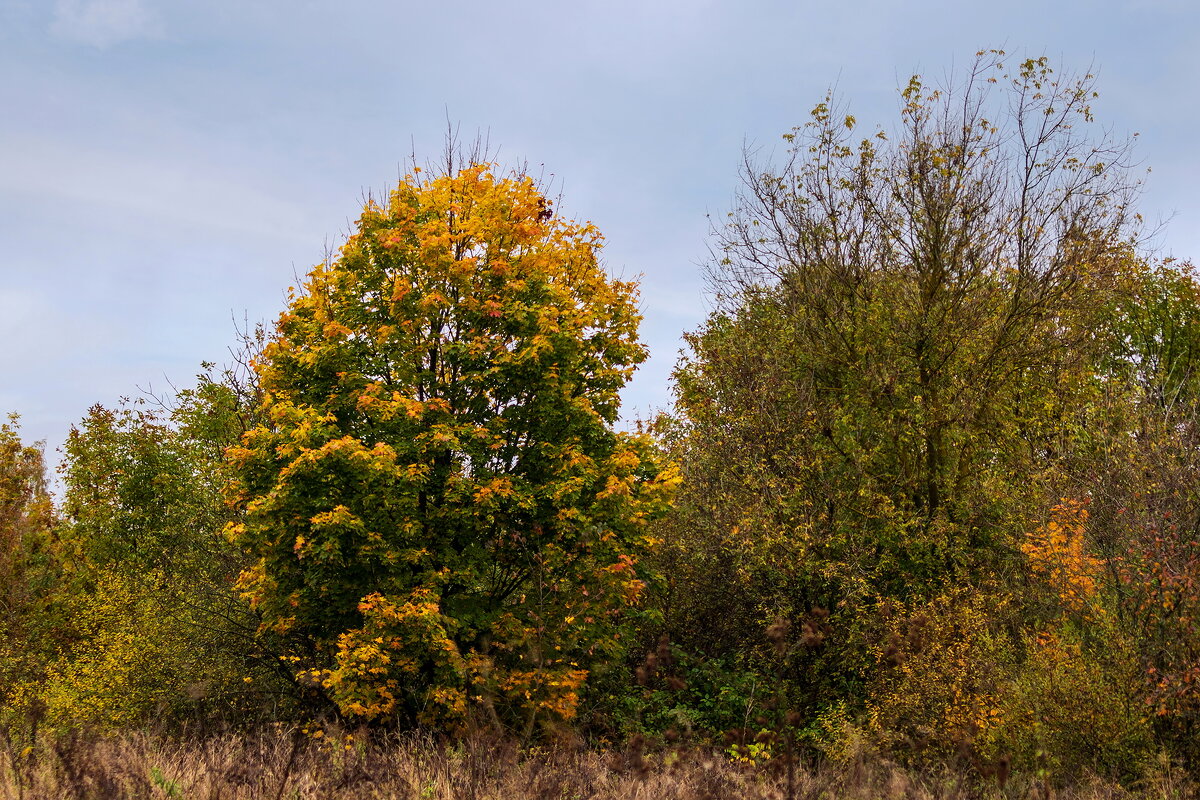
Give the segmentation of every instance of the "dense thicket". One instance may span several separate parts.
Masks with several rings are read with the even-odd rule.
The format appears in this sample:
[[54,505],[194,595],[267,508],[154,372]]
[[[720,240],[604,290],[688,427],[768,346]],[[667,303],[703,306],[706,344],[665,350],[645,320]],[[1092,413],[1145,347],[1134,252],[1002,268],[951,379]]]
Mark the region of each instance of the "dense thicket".
[[[1164,693],[1177,705],[1193,702],[1180,666],[1190,655],[1190,635],[1167,647],[1159,627],[1191,623],[1159,587],[1190,585],[1197,496],[1192,485],[1196,338],[1195,284],[1189,268],[1142,259],[1125,143],[1092,137],[1092,77],[1055,76],[1043,58],[1005,70],[1000,54],[987,54],[960,83],[933,90],[914,78],[903,92],[899,126],[858,139],[855,120],[826,102],[793,134],[782,166],[746,165],[745,192],[721,231],[711,277],[719,308],[687,340],[689,348],[677,371],[678,411],[670,443],[685,476],[663,559],[666,631],[686,651],[737,673],[784,674],[789,703],[802,711],[801,727],[816,741],[828,741],[849,724],[913,758],[971,748],[983,758],[1051,759],[1075,768],[1136,771],[1162,724],[1190,726],[1191,710],[1155,708],[1151,697]],[[767,648],[760,632],[773,621],[790,629],[787,648]]]

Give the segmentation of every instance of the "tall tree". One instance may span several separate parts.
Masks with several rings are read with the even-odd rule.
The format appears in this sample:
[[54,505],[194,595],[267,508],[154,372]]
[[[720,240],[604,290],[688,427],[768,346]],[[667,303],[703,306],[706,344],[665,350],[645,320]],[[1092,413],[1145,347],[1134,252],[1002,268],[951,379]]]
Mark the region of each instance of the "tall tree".
[[246,517],[229,535],[256,560],[241,582],[270,630],[291,638],[297,671],[352,716],[455,724],[468,713],[468,700],[529,732],[539,720],[571,717],[587,672],[621,648],[620,612],[636,602],[643,584],[644,523],[663,505],[673,481],[642,436],[615,432],[620,390],[646,352],[638,342],[634,284],[609,279],[597,258],[602,238],[594,227],[561,219],[529,176],[497,176],[487,164],[475,164],[431,178],[414,169],[383,204],[370,200],[338,256],[316,267],[292,298],[257,366],[267,421],[229,452],[235,476],[230,493]]
[[929,603],[964,583],[994,589],[1021,567],[1020,544],[1056,501],[1072,465],[1071,438],[1092,398],[1103,391],[1096,321],[1134,259],[1137,228],[1126,143],[1092,133],[1092,76],[1056,76],[1044,57],[1005,67],[1002,53],[982,53],[969,71],[944,88],[932,89],[915,76],[901,92],[899,126],[860,137],[856,120],[825,98],[808,124],[786,135],[789,156],[777,167],[745,163],[744,192],[718,237],[711,278],[718,309],[688,340],[689,349],[677,371],[679,421],[674,439],[686,481],[663,567],[673,575],[666,608],[676,638],[708,653],[735,651],[777,614],[792,616],[797,631],[816,609],[829,610],[834,633],[797,663],[814,704],[861,703],[898,604]]

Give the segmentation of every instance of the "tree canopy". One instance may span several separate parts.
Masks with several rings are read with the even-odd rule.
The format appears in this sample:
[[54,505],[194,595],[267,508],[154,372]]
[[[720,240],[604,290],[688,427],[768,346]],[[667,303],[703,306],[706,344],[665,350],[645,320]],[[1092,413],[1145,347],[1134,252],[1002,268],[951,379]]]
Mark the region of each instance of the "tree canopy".
[[[843,714],[866,717],[884,741],[937,743],[948,753],[968,742],[983,750],[1033,753],[1054,737],[1072,738],[1076,761],[1088,750],[1116,760],[1149,739],[1128,699],[1096,692],[1098,686],[1138,680],[1134,651],[1113,646],[1112,610],[1129,589],[1110,579],[1137,533],[1108,524],[1132,499],[1103,480],[1113,454],[1150,437],[1181,457],[1180,427],[1162,426],[1163,412],[1180,421],[1177,400],[1190,394],[1190,322],[1195,285],[1189,273],[1149,262],[1142,254],[1128,144],[1093,124],[1093,76],[1056,75],[1044,57],[1007,65],[994,51],[939,89],[915,77],[900,92],[899,126],[861,135],[857,121],[828,97],[814,109],[810,122],[784,136],[789,148],[781,165],[745,164],[743,193],[717,239],[710,277],[717,308],[688,341],[678,371],[673,452],[682,463],[683,489],[667,528],[663,569],[672,582],[663,604],[671,638],[711,658],[735,658],[751,669],[771,669],[772,651],[756,632],[778,618],[797,632],[829,629],[829,634],[798,636],[787,666],[794,695],[814,730]],[[1057,713],[1029,728],[1054,670],[1076,669],[1079,716]],[[1067,668],[1037,649],[1053,639]],[[1109,643],[1088,651],[1092,635]]]
[[428,179],[414,169],[384,203],[369,202],[338,257],[316,267],[291,300],[257,366],[267,421],[229,452],[236,476],[231,492],[246,518],[230,528],[230,536],[256,558],[241,583],[271,630],[295,638],[297,665],[348,714],[461,719],[471,699],[502,715],[519,708],[528,726],[542,713],[570,718],[587,672],[620,651],[619,612],[636,602],[644,585],[639,555],[645,544],[645,523],[665,504],[674,479],[656,460],[646,437],[617,432],[618,392],[646,352],[635,336],[639,319],[633,284],[610,279],[597,260],[602,238],[591,225],[562,220],[527,175],[496,176],[486,163]]

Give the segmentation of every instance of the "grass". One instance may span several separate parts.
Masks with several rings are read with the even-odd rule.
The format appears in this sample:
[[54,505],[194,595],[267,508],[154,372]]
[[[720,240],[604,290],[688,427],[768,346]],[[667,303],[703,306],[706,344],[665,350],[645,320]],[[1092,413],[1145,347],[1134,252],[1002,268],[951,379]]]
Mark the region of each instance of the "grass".
[[1001,786],[998,780],[946,773],[915,773],[865,750],[837,764],[768,764],[755,766],[733,763],[718,750],[670,748],[646,750],[638,743],[617,752],[563,746],[520,750],[511,742],[481,737],[453,746],[419,735],[382,735],[359,731],[273,726],[254,730],[167,735],[153,732],[119,733],[0,731],[0,796],[7,800],[104,800],[127,799],[232,800],[243,798],[274,800],[366,800],[371,797],[404,800],[631,800],[671,798],[682,800],[764,799],[929,800],[980,798],[1057,798],[1061,800],[1115,800],[1119,798],[1188,798],[1197,796],[1192,782],[1168,771],[1136,791],[1095,779],[1057,790],[1035,776],[1015,775]]

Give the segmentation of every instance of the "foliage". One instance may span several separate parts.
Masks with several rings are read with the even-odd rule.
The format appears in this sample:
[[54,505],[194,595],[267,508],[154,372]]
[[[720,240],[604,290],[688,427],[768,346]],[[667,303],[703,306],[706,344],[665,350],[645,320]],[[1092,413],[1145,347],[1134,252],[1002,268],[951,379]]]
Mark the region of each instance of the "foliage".
[[253,713],[263,691],[279,691],[279,663],[253,639],[257,621],[231,587],[241,565],[240,555],[218,535],[230,517],[220,494],[224,479],[220,453],[239,429],[232,389],[205,373],[194,388],[179,392],[174,407],[155,412],[142,403],[126,404],[114,410],[96,405],[68,438],[62,470],[64,517],[51,559],[44,566],[39,579],[54,584],[53,605],[38,618],[57,631],[53,647],[45,653],[40,670],[9,686],[9,704],[19,708],[43,707],[54,723],[87,721],[108,726],[130,724],[154,717],[171,718],[200,707],[213,714]]
[[[781,163],[745,162],[742,196],[714,239],[711,315],[690,334],[675,373],[675,411],[629,433],[616,431],[620,390],[647,353],[637,339],[636,286],[602,270],[597,229],[561,217],[535,181],[451,152],[443,174],[412,170],[384,200],[369,199],[348,241],[295,288],[273,331],[243,331],[233,366],[164,402],[95,406],[67,439],[60,507],[47,495],[41,449],[21,444],[15,420],[0,431],[0,723],[30,714],[30,729],[0,728],[19,793],[41,755],[77,774],[69,735],[37,750],[38,720],[116,728],[197,717],[310,715],[306,725],[272,751],[278,768],[266,793],[284,794],[292,769],[323,747],[344,767],[399,726],[453,735],[439,776],[470,763],[453,785],[485,786],[479,735],[624,745],[611,755],[621,787],[698,757],[697,797],[761,788],[787,797],[829,789],[803,767],[814,748],[868,796],[981,793],[992,778],[1005,796],[1043,796],[1096,775],[1184,796],[1176,767],[1196,773],[1200,755],[1200,277],[1189,263],[1144,255],[1128,146],[1094,123],[1092,75],[1057,75],[1044,57],[1015,62],[993,50],[936,89],[915,76],[899,92],[898,124],[868,132],[830,95],[788,135]],[[157,762],[144,768],[146,792],[187,793],[186,780]]]
[[89,592],[64,599],[62,618],[71,635],[35,680],[10,685],[8,703],[16,710],[41,709],[51,724],[65,726],[87,723],[111,729],[140,724],[152,719],[172,720],[198,707],[214,714],[227,710],[201,702],[213,691],[220,695],[241,682],[237,661],[230,660],[227,649],[213,647],[212,638],[199,626],[202,616],[186,618],[179,609],[161,600],[161,573],[145,582],[118,574],[102,575]]
[[1110,636],[1096,640],[1069,624],[1027,636],[1023,660],[1008,669],[1008,681],[1000,704],[1002,724],[988,733],[984,744],[991,752],[1007,754],[1018,768],[1047,770],[1062,782],[1089,771],[1125,780],[1138,777],[1152,757],[1154,746],[1148,717],[1140,700],[1137,658],[1128,641],[1111,635],[1117,632],[1108,624],[1087,633],[1109,632]]
[[1121,609],[1132,631],[1129,640],[1136,645],[1141,675],[1131,681],[1139,689],[1143,702],[1141,712],[1155,721],[1156,728],[1185,745],[1189,758],[1198,758],[1193,743],[1197,717],[1200,712],[1200,649],[1198,645],[1197,615],[1200,611],[1200,546],[1195,539],[1194,529],[1185,531],[1169,518],[1152,528],[1132,546],[1129,557],[1121,560],[1118,582],[1123,591]]
[[771,678],[746,667],[746,661],[698,658],[661,640],[634,669],[635,686],[628,686],[629,675],[620,675],[587,695],[592,706],[584,720],[592,730],[600,732],[608,739],[622,740],[634,736],[660,737],[667,732],[683,741],[718,741],[729,731],[748,727],[773,700],[773,684]]
[[11,415],[7,424],[0,424],[0,708],[4,705],[10,687],[37,674],[59,636],[53,627],[48,624],[52,585],[47,576],[55,557],[57,520],[46,488],[44,458],[40,446],[24,444],[20,438],[17,418]]
[[[718,237],[718,252],[710,273],[718,308],[701,329],[685,337],[689,347],[676,373],[678,424],[669,444],[682,465],[684,485],[678,508],[664,534],[671,587],[663,601],[672,638],[708,653],[743,651],[768,621],[779,614],[796,622],[817,607],[829,609],[833,635],[790,676],[809,691],[810,715],[844,700],[862,710],[877,660],[870,654],[891,628],[883,612],[892,600],[911,610],[947,597],[954,586],[1000,585],[1021,568],[1025,535],[1077,468],[1071,442],[1105,388],[1094,366],[1106,356],[1096,331],[1133,264],[1136,223],[1123,143],[1089,137],[1092,76],[1056,76],[1045,59],[1027,60],[1008,71],[1000,53],[983,54],[959,83],[932,90],[915,76],[901,92],[900,127],[856,139],[857,122],[826,98],[807,125],[785,136],[790,148],[782,167],[764,169],[747,162],[744,194]],[[720,608],[728,624],[709,625]]]
[[1111,359],[1107,366],[1115,376],[1129,382],[1135,387],[1143,403],[1152,407],[1163,422],[1187,419],[1200,393],[1200,289],[1194,266],[1189,263],[1167,259],[1128,272],[1124,277],[1126,289],[1115,298],[1109,321]]
[[1003,691],[1002,666],[1011,659],[1002,625],[1009,613],[1010,598],[993,587],[952,590],[919,606],[907,608],[897,603],[886,611],[891,630],[876,648],[880,666],[870,686],[867,717],[876,739],[911,757],[929,749],[946,757],[963,747],[988,738],[994,729],[1002,724],[1001,695]]
[[620,612],[636,603],[644,585],[645,522],[662,508],[676,479],[659,461],[647,437],[614,432],[619,390],[646,353],[635,337],[638,320],[633,284],[609,279],[596,259],[602,239],[593,226],[561,220],[528,176],[497,177],[485,164],[427,180],[417,171],[403,179],[385,204],[370,201],[337,258],[315,267],[278,322],[276,333],[257,362],[265,421],[230,451],[233,500],[246,517],[229,528],[230,538],[256,560],[240,581],[269,631],[289,638],[303,675],[324,689],[344,713],[367,718],[462,720],[467,697],[500,720],[532,729],[538,719],[570,719],[584,675],[621,651]]
[[1122,654],[1135,673],[1121,678],[1159,739],[1193,766],[1200,763],[1200,752],[1194,746],[1198,705],[1195,680],[1198,591],[1196,531],[1200,529],[1200,498],[1195,477],[1200,466],[1200,402],[1196,368],[1200,354],[1200,288],[1192,265],[1164,260],[1129,272],[1124,281],[1127,288],[1110,310],[1107,334],[1112,357],[1103,370],[1109,386],[1105,401],[1091,418],[1090,434],[1094,471],[1088,484],[1090,520],[1086,540],[1101,565],[1104,618],[1094,620],[1097,653]]
[[25,599],[19,596],[24,586],[21,579],[25,561],[42,542],[53,522],[52,508],[46,487],[44,459],[41,447],[22,444],[17,418],[11,415],[7,424],[0,424],[0,537],[0,587],[4,592],[0,595],[6,615],[15,611]]
[[1080,611],[1095,598],[1100,561],[1086,553],[1084,536],[1088,515],[1086,505],[1079,501],[1065,499],[1051,510],[1051,519],[1030,534],[1020,548],[1027,557],[1031,570],[1038,579],[1052,587],[1059,601],[1071,611]]
[[65,486],[63,510],[72,523],[68,537],[75,549],[77,568],[85,574],[116,571],[134,575],[157,569],[172,576],[229,571],[229,555],[222,552],[212,534],[223,526],[225,514],[220,496],[220,479],[215,460],[198,452],[201,443],[168,423],[160,414],[132,404],[113,410],[96,405],[68,437],[62,473]]

